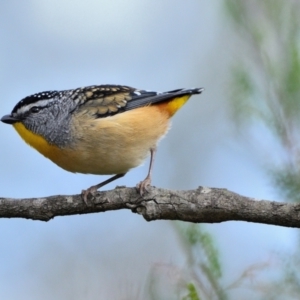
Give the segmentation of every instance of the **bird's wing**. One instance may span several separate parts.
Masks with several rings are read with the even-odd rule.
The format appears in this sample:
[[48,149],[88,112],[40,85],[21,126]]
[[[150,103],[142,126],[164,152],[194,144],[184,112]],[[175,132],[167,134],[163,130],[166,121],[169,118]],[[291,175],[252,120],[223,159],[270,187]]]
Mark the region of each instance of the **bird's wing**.
[[163,93],[145,90],[141,90],[126,86],[114,85],[100,85],[96,86],[92,86],[76,89],[71,96],[74,100],[78,102],[77,111],[81,113],[86,110],[97,118],[101,118],[141,107],[150,105],[186,95],[199,94],[202,92],[203,88],[187,89],[179,89]]

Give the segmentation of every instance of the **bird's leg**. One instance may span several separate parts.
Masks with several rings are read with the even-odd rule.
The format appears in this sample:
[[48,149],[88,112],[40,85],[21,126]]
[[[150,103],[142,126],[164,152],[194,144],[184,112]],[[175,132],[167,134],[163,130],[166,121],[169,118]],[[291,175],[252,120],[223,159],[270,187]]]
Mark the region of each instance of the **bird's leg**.
[[87,198],[89,194],[91,194],[93,195],[98,189],[115,180],[124,176],[127,173],[123,173],[121,174],[117,174],[104,181],[85,190],[82,190],[82,193],[81,193],[83,201],[84,201],[87,206],[88,204]]
[[146,192],[148,192],[147,187],[151,185],[151,178],[152,170],[154,162],[154,160],[156,152],[156,148],[151,148],[150,151],[150,161],[149,170],[147,175],[146,178],[137,185],[137,188],[141,196]]

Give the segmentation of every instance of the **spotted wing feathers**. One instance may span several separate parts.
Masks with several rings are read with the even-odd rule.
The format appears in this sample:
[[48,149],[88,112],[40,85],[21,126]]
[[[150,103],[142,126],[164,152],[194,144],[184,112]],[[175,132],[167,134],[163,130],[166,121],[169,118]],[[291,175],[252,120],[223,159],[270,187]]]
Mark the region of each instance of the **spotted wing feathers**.
[[127,86],[109,85],[102,85],[98,86],[93,86],[77,89],[76,89],[72,95],[73,99],[78,102],[79,110],[84,111],[95,116],[95,117],[99,118],[134,109],[140,107],[162,102],[175,97],[178,97],[189,94],[197,94],[201,93],[203,89],[180,89],[164,93],[135,89]]

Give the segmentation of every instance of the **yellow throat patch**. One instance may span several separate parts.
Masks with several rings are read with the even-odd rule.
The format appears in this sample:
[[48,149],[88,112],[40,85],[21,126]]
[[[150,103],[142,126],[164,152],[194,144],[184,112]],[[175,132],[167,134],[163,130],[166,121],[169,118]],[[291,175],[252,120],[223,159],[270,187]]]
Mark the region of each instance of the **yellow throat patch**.
[[49,144],[43,137],[27,129],[21,122],[18,122],[13,124],[14,127],[19,134],[25,142],[34,148],[46,157],[51,158],[51,153],[53,153],[52,148],[54,148],[54,146]]

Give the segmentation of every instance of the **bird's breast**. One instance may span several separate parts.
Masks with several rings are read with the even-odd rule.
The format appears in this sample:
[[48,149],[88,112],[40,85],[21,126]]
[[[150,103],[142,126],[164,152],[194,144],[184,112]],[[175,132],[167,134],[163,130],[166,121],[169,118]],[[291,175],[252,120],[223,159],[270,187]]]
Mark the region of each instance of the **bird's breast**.
[[70,124],[71,143],[63,147],[59,147],[50,143],[43,137],[30,131],[20,122],[14,124],[15,128],[24,141],[62,168],[68,171],[73,172],[95,174],[116,174],[125,173],[129,170],[141,164],[149,153],[150,149],[154,147],[167,131],[169,127],[169,114],[164,110],[159,108],[159,106],[147,106],[109,117],[96,119],[92,118],[85,114],[74,116]]

